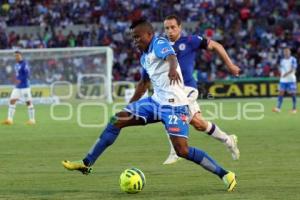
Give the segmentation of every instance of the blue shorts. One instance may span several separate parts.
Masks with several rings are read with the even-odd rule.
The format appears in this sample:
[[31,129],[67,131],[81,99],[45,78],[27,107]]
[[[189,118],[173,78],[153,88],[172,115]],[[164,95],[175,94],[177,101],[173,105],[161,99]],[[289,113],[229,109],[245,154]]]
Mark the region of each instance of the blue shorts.
[[154,101],[153,101],[151,97],[148,97],[132,103],[126,106],[124,110],[138,117],[142,118],[145,122],[145,124],[152,123],[160,121],[165,125],[165,128],[169,135],[183,137],[187,138],[189,133],[189,126],[188,119],[189,111],[188,106],[177,106],[161,105]]
[[293,93],[295,93],[297,89],[297,87],[296,82],[280,82],[279,85],[279,91],[287,91]]

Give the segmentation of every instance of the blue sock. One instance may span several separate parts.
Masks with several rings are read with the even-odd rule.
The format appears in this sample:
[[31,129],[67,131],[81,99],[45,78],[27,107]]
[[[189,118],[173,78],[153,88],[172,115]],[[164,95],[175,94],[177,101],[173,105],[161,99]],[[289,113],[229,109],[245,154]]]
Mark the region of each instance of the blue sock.
[[103,152],[107,147],[114,143],[114,142],[118,136],[120,131],[120,129],[109,123],[101,135],[97,140],[93,147],[92,147],[86,156],[83,160],[83,161],[86,166],[90,166],[94,164],[97,159]]
[[278,100],[277,107],[279,109],[281,109],[282,104],[283,100],[283,96],[278,96]]
[[199,149],[193,147],[189,147],[188,160],[195,162],[196,164],[200,165],[205,169],[217,175],[221,178],[229,172],[225,170],[222,167],[217,164],[215,160],[214,160],[205,152]]
[[296,94],[293,94],[292,97],[293,106],[293,110],[296,110]]

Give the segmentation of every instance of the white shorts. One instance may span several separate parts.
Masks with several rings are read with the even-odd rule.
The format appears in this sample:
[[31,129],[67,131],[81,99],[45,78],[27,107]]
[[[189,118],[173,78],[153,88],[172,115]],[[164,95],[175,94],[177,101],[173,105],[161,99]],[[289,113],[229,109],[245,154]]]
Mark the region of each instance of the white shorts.
[[14,88],[12,91],[10,98],[11,99],[19,99],[17,100],[21,99],[26,102],[29,101],[33,100],[32,99],[31,90],[30,88]]
[[188,99],[189,105],[188,103],[190,115],[190,121],[196,113],[201,112],[200,108],[197,102],[198,96],[198,90],[192,87],[187,87],[187,86],[184,88],[185,92],[185,93]]

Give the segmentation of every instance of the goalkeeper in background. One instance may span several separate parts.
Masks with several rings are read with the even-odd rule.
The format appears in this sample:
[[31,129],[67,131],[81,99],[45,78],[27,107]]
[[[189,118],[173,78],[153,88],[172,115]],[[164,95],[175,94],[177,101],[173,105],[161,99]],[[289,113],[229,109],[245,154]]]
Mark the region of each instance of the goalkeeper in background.
[[11,94],[9,104],[8,112],[8,116],[7,118],[2,124],[8,125],[12,125],[13,123],[13,119],[16,107],[16,102],[21,99],[25,102],[28,108],[29,121],[27,123],[28,125],[32,125],[36,124],[34,114],[35,114],[34,107],[32,103],[32,99],[30,86],[29,81],[30,72],[29,67],[27,61],[23,59],[23,55],[20,51],[16,51],[15,54],[16,63],[14,69],[15,67],[16,79],[16,85]]

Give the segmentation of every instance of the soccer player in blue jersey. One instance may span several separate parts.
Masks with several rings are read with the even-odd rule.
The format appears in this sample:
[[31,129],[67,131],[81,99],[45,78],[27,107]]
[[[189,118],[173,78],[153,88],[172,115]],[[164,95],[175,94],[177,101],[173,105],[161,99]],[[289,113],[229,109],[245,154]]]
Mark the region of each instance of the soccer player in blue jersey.
[[[196,52],[201,49],[204,49],[214,51],[222,58],[226,65],[229,71],[235,76],[239,75],[240,70],[238,66],[234,65],[225,50],[222,45],[215,41],[206,39],[198,35],[194,35],[184,36],[181,35],[182,29],[181,20],[178,16],[174,15],[170,15],[165,18],[164,23],[164,27],[165,33],[172,45],[176,53],[177,58],[179,62],[183,76],[186,94],[189,100],[190,117],[190,123],[197,131],[205,132],[209,135],[225,144],[230,151],[233,159],[235,160],[239,159],[240,154],[239,150],[237,146],[237,135],[228,135],[223,131],[215,124],[204,119],[201,114],[201,111],[197,102],[198,94],[197,84],[195,79],[193,77],[193,73],[194,69]],[[171,148],[169,156],[163,164],[170,164],[175,162],[179,159],[175,152],[170,141],[170,146]]]
[[[145,86],[153,85],[154,92],[152,96],[144,99],[138,100],[126,106],[123,111],[116,114],[111,120],[94,145],[83,160],[79,161],[62,161],[64,167],[70,170],[78,170],[85,174],[90,173],[90,166],[94,164],[97,159],[107,147],[114,143],[122,128],[129,126],[143,125],[157,121],[161,121],[169,135],[177,154],[178,155],[199,165],[223,179],[228,191],[232,191],[236,185],[236,179],[234,173],[224,169],[219,165],[208,155],[203,151],[194,147],[189,146],[187,141],[188,135],[188,127],[187,118],[189,114],[188,107],[188,100],[186,97],[183,83],[181,82],[182,78],[181,72],[174,50],[166,39],[154,36],[154,31],[152,25],[148,22],[144,20],[140,20],[132,24],[131,29],[134,43],[142,53],[141,60],[141,64],[143,68],[143,76],[141,80]],[[147,87],[141,87],[136,90],[147,89]]]
[[26,60],[23,59],[23,55],[20,51],[16,51],[15,54],[16,63],[15,66],[16,81],[16,85],[11,94],[10,98],[8,111],[8,115],[7,119],[3,122],[3,124],[8,125],[12,125],[13,123],[13,119],[16,107],[16,102],[19,100],[23,100],[26,104],[28,108],[28,111],[29,119],[27,122],[28,125],[33,125],[36,123],[35,118],[35,112],[34,107],[32,103],[32,99],[30,85],[29,81],[30,71],[29,66]]
[[285,47],[283,51],[284,57],[280,62],[280,74],[279,93],[277,107],[273,108],[273,112],[277,112],[277,113],[281,111],[281,107],[283,102],[283,99],[285,92],[291,94],[292,98],[293,106],[291,111],[292,115],[297,113],[296,104],[296,94],[297,86],[296,75],[297,61],[295,57],[291,56],[291,52],[289,47]]

